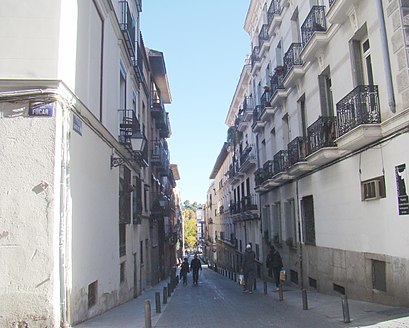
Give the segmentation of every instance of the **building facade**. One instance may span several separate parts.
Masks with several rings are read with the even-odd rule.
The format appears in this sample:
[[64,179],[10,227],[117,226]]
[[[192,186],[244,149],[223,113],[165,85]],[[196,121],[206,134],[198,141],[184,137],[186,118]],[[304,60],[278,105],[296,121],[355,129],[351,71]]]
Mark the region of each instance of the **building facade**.
[[[346,294],[352,298],[394,305],[408,306],[409,302],[407,285],[409,258],[406,251],[409,245],[405,232],[408,227],[407,164],[409,157],[403,150],[408,141],[409,86],[407,50],[407,23],[405,19],[408,9],[406,1],[371,0],[314,0],[308,1],[286,0],[252,0],[243,26],[250,36],[251,48],[248,89],[239,87],[254,99],[251,127],[256,150],[257,167],[254,176],[254,190],[258,193],[262,246],[275,245],[283,257],[289,281],[303,288],[313,288],[321,292]],[[232,116],[237,115],[238,124],[227,123],[232,129],[240,130],[240,104],[230,109]],[[240,135],[240,142],[245,142],[245,135]],[[228,188],[234,188],[234,182],[229,182]]]
[[[139,26],[142,4],[140,0],[118,1],[105,0],[83,1],[48,0],[15,2],[6,0],[0,4],[0,11],[4,14],[0,23],[2,27],[0,58],[0,138],[1,158],[0,216],[2,224],[1,253],[0,306],[2,310],[0,326],[65,327],[88,319],[143,293],[144,289],[166,277],[176,260],[177,223],[180,217],[173,191],[178,177],[177,166],[170,167],[166,140],[170,135],[169,115],[164,106],[171,101],[163,53],[145,48]],[[163,207],[157,208],[155,199],[163,200]]]

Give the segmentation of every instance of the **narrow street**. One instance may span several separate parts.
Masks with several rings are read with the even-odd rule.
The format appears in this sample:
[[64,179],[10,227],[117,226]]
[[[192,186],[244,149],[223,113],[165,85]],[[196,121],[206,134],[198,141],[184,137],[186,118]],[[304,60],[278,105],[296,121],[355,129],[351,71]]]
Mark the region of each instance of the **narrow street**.
[[[151,304],[151,322],[153,328],[223,328],[227,327],[238,328],[244,327],[259,328],[267,327],[294,328],[304,327],[323,328],[334,328],[341,327],[355,328],[359,327],[384,328],[409,328],[409,309],[389,306],[353,300],[349,300],[350,323],[344,323],[343,313],[340,296],[326,295],[312,291],[308,291],[308,310],[303,310],[301,294],[299,288],[284,286],[284,300],[280,301],[279,296],[272,283],[268,283],[268,292],[265,296],[262,282],[258,280],[257,290],[252,294],[246,294],[241,291],[241,287],[234,281],[204,266],[197,287],[192,285],[192,273],[188,277],[188,285],[184,286],[179,283],[166,304],[162,304],[162,288],[168,284],[166,280],[148,290],[137,298],[78,325],[74,328],[145,328],[144,303],[148,299]],[[159,291],[161,295],[161,313],[156,313],[155,295]]]

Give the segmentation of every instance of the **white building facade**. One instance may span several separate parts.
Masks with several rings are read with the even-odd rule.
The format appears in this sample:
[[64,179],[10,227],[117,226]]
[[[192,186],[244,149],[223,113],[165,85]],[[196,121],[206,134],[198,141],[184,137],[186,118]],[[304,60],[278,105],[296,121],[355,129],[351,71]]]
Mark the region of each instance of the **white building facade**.
[[[279,250],[283,258],[289,281],[303,288],[313,288],[321,292],[345,294],[352,298],[394,305],[409,306],[407,281],[409,272],[408,241],[406,234],[409,224],[407,185],[407,164],[409,157],[404,150],[408,142],[409,85],[407,49],[407,23],[405,19],[408,8],[405,1],[370,0],[314,0],[308,1],[286,0],[252,0],[245,21],[245,29],[250,36],[252,53],[248,89],[239,85],[237,89],[254,98],[255,104],[251,126],[256,149],[257,167],[254,178],[255,190],[259,196],[262,245],[266,247],[273,245]],[[230,108],[229,113],[238,112],[235,130],[240,132],[240,104]],[[246,135],[239,135],[239,142],[245,142]],[[234,188],[235,182],[229,181],[229,188]]]
[[[0,140],[1,158],[0,216],[2,224],[1,253],[0,306],[2,310],[0,326],[65,327],[85,320],[140,295],[147,286],[155,284],[176,258],[163,259],[162,272],[156,274],[152,262],[152,252],[156,252],[153,239],[162,237],[154,228],[152,212],[152,189],[159,190],[166,196],[167,205],[171,203],[176,180],[171,170],[157,171],[162,162],[156,163],[153,136],[158,135],[163,144],[170,135],[168,116],[163,106],[171,100],[162,53],[145,49],[139,29],[139,19],[142,8],[140,0],[118,1],[103,0],[87,1],[48,0],[15,2],[7,0],[0,4],[2,30],[0,56]],[[165,216],[174,226],[175,216],[167,213],[173,207],[168,205],[157,220],[163,232]],[[169,227],[167,238],[161,245],[175,250],[173,230]],[[159,100],[161,105],[158,115],[156,104]],[[135,144],[141,141],[145,144],[141,148]],[[157,176],[154,187],[151,182]]]

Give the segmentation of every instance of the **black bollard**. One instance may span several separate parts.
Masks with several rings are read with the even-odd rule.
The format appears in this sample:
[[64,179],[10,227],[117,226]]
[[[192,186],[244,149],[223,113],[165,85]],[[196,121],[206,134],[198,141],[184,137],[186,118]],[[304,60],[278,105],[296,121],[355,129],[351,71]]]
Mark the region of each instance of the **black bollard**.
[[348,300],[346,295],[345,295],[341,297],[342,302],[342,306],[343,312],[344,323],[349,323],[351,322],[350,318],[349,309]]
[[303,311],[304,310],[308,310],[308,306],[307,291],[305,289],[301,289],[302,293]]
[[156,309],[156,313],[161,313],[161,309],[160,296],[160,292],[155,292],[155,301]]
[[257,288],[257,280],[258,279],[254,278],[254,292]]
[[163,289],[163,304],[167,304],[168,291],[166,286],[164,286]]
[[144,305],[145,323],[145,328],[152,328],[151,315],[151,307],[149,299],[144,301]]
[[167,284],[168,293],[168,297],[170,297],[172,292],[171,289],[170,283]]
[[283,293],[283,288],[281,283],[279,286],[279,300],[282,301],[283,301],[284,298]]
[[264,294],[267,295],[267,283],[265,280],[263,283],[264,290]]

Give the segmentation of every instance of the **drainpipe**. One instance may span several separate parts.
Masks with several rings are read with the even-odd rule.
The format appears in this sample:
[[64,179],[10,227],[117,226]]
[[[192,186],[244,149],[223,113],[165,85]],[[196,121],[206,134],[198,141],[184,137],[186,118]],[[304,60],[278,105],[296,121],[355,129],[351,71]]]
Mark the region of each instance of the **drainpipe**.
[[299,246],[299,266],[301,281],[300,286],[302,290],[304,287],[303,260],[302,237],[301,228],[300,208],[299,195],[299,181],[297,178],[296,183],[296,191],[297,211],[298,232]]
[[396,105],[394,95],[394,91],[392,78],[391,67],[389,52],[387,38],[386,27],[383,8],[382,4],[382,0],[376,0],[379,23],[381,44],[381,49],[383,57],[385,75],[386,79],[386,85],[388,100],[389,109],[392,113],[396,113]]
[[66,252],[67,248],[66,246],[67,238],[67,189],[68,151],[67,124],[68,126],[68,110],[65,105],[62,104],[61,108],[62,116],[61,146],[60,191],[60,216],[59,239],[59,244],[60,280],[60,301],[61,323],[61,328],[69,328],[68,317],[67,290]]

